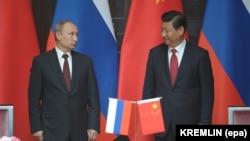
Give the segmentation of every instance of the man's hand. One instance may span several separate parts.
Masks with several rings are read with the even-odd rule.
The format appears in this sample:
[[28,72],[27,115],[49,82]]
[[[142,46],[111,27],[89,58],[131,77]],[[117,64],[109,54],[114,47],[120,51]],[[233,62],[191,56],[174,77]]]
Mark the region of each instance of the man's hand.
[[38,140],[39,141],[43,141],[43,131],[38,131],[34,133],[33,136],[35,136]]
[[97,138],[98,134],[98,132],[92,129],[90,129],[87,131],[88,135],[88,141],[93,141]]

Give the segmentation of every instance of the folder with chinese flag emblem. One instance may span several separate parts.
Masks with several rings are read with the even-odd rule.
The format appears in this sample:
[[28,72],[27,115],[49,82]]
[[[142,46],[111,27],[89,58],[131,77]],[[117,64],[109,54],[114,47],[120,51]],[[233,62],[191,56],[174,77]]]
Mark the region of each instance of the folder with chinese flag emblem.
[[162,111],[161,106],[161,101],[160,103],[161,98],[160,97],[158,98],[154,98],[142,100],[137,101],[138,111],[139,115],[139,119],[141,123],[141,126],[143,135],[145,135],[157,133],[164,132],[165,130],[164,124]]

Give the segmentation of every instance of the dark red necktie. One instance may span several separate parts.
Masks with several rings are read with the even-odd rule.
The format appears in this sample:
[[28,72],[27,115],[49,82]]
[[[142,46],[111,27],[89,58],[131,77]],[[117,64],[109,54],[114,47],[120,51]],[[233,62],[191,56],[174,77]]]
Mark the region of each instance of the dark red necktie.
[[171,81],[172,87],[174,84],[175,80],[178,70],[178,61],[177,57],[175,53],[177,52],[176,49],[172,49],[171,52],[172,50],[172,55],[170,61],[170,69]]
[[71,81],[69,68],[68,59],[68,55],[67,54],[63,54],[63,58],[65,59],[63,69],[63,73],[64,77],[68,90],[70,90],[70,83]]

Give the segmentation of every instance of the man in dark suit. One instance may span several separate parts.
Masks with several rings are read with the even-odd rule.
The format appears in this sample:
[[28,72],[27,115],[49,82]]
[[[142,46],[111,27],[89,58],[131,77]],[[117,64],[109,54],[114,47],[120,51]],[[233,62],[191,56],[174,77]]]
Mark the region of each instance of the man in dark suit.
[[[96,139],[100,129],[100,105],[99,92],[95,73],[91,58],[85,55],[79,53],[73,50],[77,44],[78,38],[78,30],[74,23],[67,21],[60,21],[55,28],[55,34],[56,44],[55,48],[34,58],[31,70],[28,92],[29,114],[31,133],[41,141],[92,141]],[[69,89],[63,75],[63,67],[65,59],[61,56],[67,54],[70,74]]]
[[[210,59],[208,51],[202,48],[188,42],[184,37],[187,27],[187,21],[185,16],[181,13],[177,11],[170,11],[162,14],[162,26],[161,32],[164,43],[161,44],[151,49],[148,58],[143,93],[143,99],[146,99],[156,97],[162,97],[161,101],[164,121],[166,132],[155,134],[155,141],[175,141],[175,133],[176,125],[181,124],[193,124],[197,125],[202,124],[211,124],[214,99],[214,81]],[[172,49],[175,49],[175,58],[173,64],[177,63],[175,68],[173,68],[171,60],[173,53]],[[175,73],[172,77],[172,72]]]

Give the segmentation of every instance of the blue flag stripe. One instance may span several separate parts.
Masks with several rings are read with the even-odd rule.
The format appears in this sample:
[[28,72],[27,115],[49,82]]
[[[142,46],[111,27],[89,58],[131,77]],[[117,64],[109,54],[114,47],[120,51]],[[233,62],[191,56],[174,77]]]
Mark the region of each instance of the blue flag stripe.
[[118,100],[117,102],[116,117],[114,129],[114,133],[120,133],[122,120],[122,112],[120,111],[123,111],[124,102],[122,100]]
[[248,11],[246,7],[241,0],[219,0],[221,1],[215,0],[208,0],[207,3],[206,11],[204,16],[205,18],[203,22],[203,31],[208,39],[223,67],[233,82],[239,93],[246,105],[250,105],[250,95],[249,97],[250,90],[248,85],[250,84],[250,66],[248,62],[250,59],[250,39],[249,41],[250,28],[248,28],[250,24],[250,16]]

